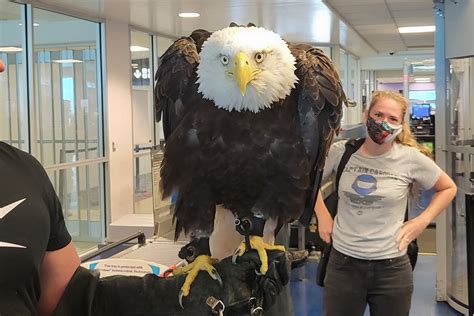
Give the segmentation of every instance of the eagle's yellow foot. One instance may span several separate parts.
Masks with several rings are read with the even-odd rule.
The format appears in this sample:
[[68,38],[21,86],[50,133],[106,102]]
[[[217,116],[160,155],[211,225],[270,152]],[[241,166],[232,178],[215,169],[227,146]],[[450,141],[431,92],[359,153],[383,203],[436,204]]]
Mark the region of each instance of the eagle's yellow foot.
[[177,268],[173,271],[173,275],[181,275],[187,273],[185,281],[181,288],[179,295],[179,304],[183,309],[182,298],[188,296],[190,289],[191,285],[194,281],[201,270],[207,271],[208,273],[213,279],[218,281],[221,286],[223,286],[222,280],[216,269],[214,268],[213,264],[215,264],[219,261],[207,255],[200,255],[192,262],[186,266]]
[[[260,271],[263,275],[267,272],[268,268],[268,258],[266,250],[274,250],[285,251],[285,247],[280,245],[273,245],[265,243],[262,237],[256,236],[249,236],[250,244],[250,248],[257,250],[261,263]],[[242,256],[246,250],[246,245],[244,240],[240,245],[235,251],[232,259],[234,263],[237,256]]]

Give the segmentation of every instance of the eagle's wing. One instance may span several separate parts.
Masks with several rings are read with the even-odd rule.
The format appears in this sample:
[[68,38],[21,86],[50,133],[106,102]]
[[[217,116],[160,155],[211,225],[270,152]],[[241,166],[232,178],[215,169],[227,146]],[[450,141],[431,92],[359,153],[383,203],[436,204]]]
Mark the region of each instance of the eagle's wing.
[[330,60],[321,50],[304,44],[294,45],[289,44],[289,47],[297,62],[296,67],[296,74],[299,79],[298,88],[298,100],[297,109],[301,134],[311,163],[310,186],[305,205],[305,211],[300,221],[307,225],[312,216],[317,193],[319,189],[326,156],[334,136],[339,131],[342,114],[342,106],[346,99],[339,77]]
[[182,37],[174,42],[161,57],[155,77],[155,101],[156,121],[163,119],[163,129],[166,140],[187,112],[189,106],[185,99],[187,92],[192,93],[192,88],[195,83],[195,71],[199,61],[199,52],[204,41],[212,34],[204,30],[196,30],[188,37]]

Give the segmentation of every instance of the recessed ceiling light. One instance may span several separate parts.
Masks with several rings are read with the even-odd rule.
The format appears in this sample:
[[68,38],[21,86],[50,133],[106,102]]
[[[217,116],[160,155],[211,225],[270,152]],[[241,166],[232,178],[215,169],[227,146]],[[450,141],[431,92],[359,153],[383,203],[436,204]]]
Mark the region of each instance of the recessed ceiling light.
[[24,49],[17,47],[0,47],[0,52],[20,52]]
[[130,46],[130,51],[133,52],[149,51],[149,48],[144,47],[140,46]]
[[179,17],[186,18],[192,18],[199,17],[200,15],[199,13],[191,12],[185,12],[183,13],[178,13]]
[[435,26],[414,26],[412,27],[398,27],[399,33],[417,33],[434,32],[435,30]]

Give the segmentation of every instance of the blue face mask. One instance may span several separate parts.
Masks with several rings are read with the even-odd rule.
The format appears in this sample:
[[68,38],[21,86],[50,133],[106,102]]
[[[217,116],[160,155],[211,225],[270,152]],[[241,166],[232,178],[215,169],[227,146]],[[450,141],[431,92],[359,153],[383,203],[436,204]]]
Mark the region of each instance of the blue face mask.
[[370,138],[376,143],[380,145],[391,141],[395,139],[395,137],[401,133],[402,129],[401,125],[396,127],[392,126],[385,121],[380,122],[374,121],[376,120],[369,116],[366,124],[367,128],[367,132]]

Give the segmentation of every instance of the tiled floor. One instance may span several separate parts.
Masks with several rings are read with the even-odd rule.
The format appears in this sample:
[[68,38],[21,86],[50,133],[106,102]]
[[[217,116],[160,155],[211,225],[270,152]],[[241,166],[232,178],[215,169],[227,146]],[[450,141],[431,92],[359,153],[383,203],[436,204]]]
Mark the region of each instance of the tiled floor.
[[[412,306],[410,315],[415,316],[457,316],[462,315],[443,302],[436,302],[435,298],[436,256],[420,256],[415,270],[414,277],[415,288],[412,300]],[[304,316],[309,315],[314,316],[318,316],[322,315],[322,288],[316,285],[315,279],[317,263],[313,262],[309,262],[301,268],[293,270],[291,281],[291,292],[296,312],[296,316]],[[369,315],[367,309],[365,315]]]

